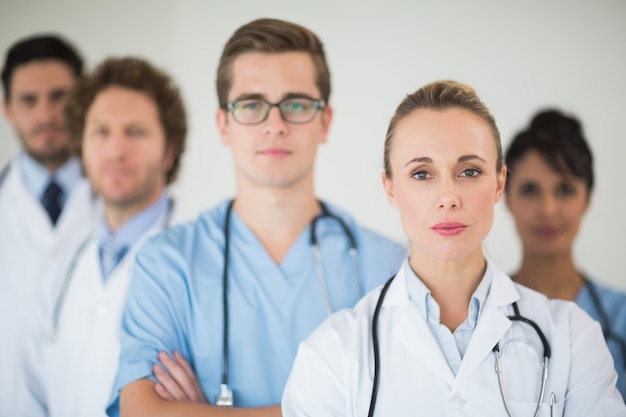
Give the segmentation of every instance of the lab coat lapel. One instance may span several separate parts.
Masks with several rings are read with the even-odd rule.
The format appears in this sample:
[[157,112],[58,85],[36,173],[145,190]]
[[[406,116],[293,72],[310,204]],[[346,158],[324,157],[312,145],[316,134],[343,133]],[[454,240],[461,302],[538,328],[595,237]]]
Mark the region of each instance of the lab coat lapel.
[[490,268],[493,275],[490,291],[486,301],[457,375],[455,390],[462,386],[482,364],[488,355],[492,355],[492,349],[513,324],[507,317],[507,307],[520,298],[512,282],[506,275],[491,264]]
[[[39,242],[43,246],[47,246],[51,244],[53,239],[53,228],[43,208],[33,195],[32,196],[23,183],[20,167],[16,157],[12,161],[3,185],[2,195],[3,205],[6,204],[8,210],[3,210],[3,213],[19,210],[20,214],[16,216],[11,216],[13,225],[10,227],[19,227],[28,242]],[[15,219],[24,221],[15,224]]]
[[421,359],[424,364],[452,387],[454,383],[454,376],[437,342],[431,332],[427,322],[414,304],[409,299],[406,283],[406,262],[399,271],[390,288],[384,303],[384,307],[395,307],[400,309],[399,318],[392,330],[393,338],[404,345]]

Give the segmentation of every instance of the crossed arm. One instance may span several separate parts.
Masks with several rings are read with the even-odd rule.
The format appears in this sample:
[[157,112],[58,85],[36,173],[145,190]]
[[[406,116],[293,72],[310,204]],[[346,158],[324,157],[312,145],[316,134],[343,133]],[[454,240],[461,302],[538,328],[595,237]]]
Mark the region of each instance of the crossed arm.
[[122,388],[120,395],[121,417],[141,417],[145,416],[156,417],[181,416],[179,415],[205,417],[235,416],[248,417],[281,417],[280,405],[252,408],[239,408],[219,407],[208,404],[191,367],[179,352],[174,352],[173,358],[161,351],[159,358],[165,369],[158,365],[154,365],[153,371],[158,383],[146,378],[133,382]]

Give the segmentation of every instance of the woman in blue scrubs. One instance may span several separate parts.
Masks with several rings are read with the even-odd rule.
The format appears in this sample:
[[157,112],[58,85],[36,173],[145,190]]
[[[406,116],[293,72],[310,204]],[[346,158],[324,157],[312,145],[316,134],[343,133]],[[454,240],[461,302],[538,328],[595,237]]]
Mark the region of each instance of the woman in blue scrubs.
[[523,255],[520,268],[513,276],[515,281],[543,293],[549,297],[574,301],[601,324],[605,338],[612,354],[618,375],[618,389],[625,396],[626,348],[626,294],[609,288],[594,281],[577,267],[573,251],[574,243],[582,220],[590,204],[594,182],[592,153],[585,139],[581,124],[577,119],[555,110],[546,110],[535,115],[527,129],[517,134],[506,152],[505,158],[509,171],[506,187],[506,203],[513,216],[523,249]]

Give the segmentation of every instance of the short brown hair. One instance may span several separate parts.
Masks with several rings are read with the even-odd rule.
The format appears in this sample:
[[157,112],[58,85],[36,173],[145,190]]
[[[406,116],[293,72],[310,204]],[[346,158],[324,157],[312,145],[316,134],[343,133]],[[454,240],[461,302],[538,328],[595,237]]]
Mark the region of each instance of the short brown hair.
[[164,132],[167,147],[173,150],[174,156],[172,166],[166,174],[166,180],[168,184],[174,181],[180,168],[180,158],[185,148],[187,125],[186,113],[180,91],[171,78],[164,72],[154,67],[144,60],[132,57],[110,58],[106,60],[79,81],[68,98],[66,113],[73,148],[76,154],[80,155],[86,115],[93,102],[99,93],[110,87],[115,86],[131,89],[145,94],[155,102]]
[[400,121],[413,112],[419,109],[444,110],[454,108],[465,109],[480,117],[489,125],[495,140],[497,151],[497,159],[496,166],[497,172],[501,172],[503,165],[503,160],[500,134],[494,119],[486,106],[478,97],[475,91],[467,85],[451,80],[444,80],[430,83],[421,88],[414,93],[406,96],[397,108],[390,122],[386,136],[384,150],[384,173],[389,178],[393,178],[389,162],[392,138]]
[[264,53],[305,52],[311,56],[316,72],[316,84],[324,101],[328,103],[331,91],[330,75],[322,43],[315,33],[304,27],[290,22],[274,19],[265,19],[256,20],[242,26],[236,30],[224,47],[218,66],[216,83],[219,105],[222,109],[226,107],[230,90],[232,86],[232,69],[235,59],[245,53],[257,52]]
[[7,104],[10,100],[11,86],[13,77],[15,72],[18,68],[31,62],[55,60],[65,64],[72,72],[77,79],[83,74],[83,60],[77,50],[71,43],[59,36],[54,34],[37,34],[20,39],[14,43],[6,53],[6,61],[0,73],[4,92],[4,99]]

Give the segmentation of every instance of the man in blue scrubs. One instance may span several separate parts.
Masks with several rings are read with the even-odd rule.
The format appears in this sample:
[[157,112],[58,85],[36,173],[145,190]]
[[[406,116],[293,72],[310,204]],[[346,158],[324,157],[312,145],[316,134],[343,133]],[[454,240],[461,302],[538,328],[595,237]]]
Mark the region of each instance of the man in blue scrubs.
[[[330,77],[321,42],[316,35],[304,27],[280,20],[260,19],[240,27],[226,44],[218,67],[217,86],[220,107],[216,117],[223,143],[232,149],[236,170],[237,192],[232,208],[229,200],[204,213],[193,223],[171,229],[148,243],[138,255],[124,315],[120,366],[108,415],[165,415],[220,415],[235,411],[239,415],[280,415],[279,401],[299,343],[328,316],[329,312],[354,305],[360,296],[394,275],[407,252],[400,245],[357,225],[351,217],[332,205],[321,203],[314,194],[314,164],[317,147],[326,141],[333,114],[330,104]],[[354,238],[358,256],[358,267],[352,262],[350,236]],[[231,391],[235,410],[216,406],[216,402],[229,403]],[[319,247],[319,258],[311,244],[312,225]],[[337,217],[312,220],[325,210]],[[224,291],[227,295],[227,321],[224,314]]]

